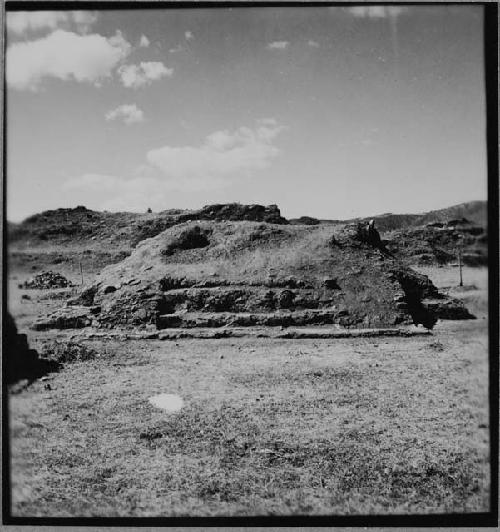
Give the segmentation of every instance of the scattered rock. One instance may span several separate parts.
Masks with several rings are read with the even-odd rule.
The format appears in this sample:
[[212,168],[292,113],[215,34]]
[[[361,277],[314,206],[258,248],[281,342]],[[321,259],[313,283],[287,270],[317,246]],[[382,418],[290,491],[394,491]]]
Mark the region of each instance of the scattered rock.
[[92,323],[91,315],[88,308],[63,308],[44,318],[42,318],[33,323],[31,327],[34,330],[41,331],[51,329],[62,329],[81,328],[90,326]]
[[428,345],[429,348],[437,352],[441,352],[444,351],[444,347],[442,343],[438,341],[437,341],[429,344]]
[[51,271],[46,271],[38,274],[23,283],[20,287],[26,289],[44,289],[65,288],[73,286],[71,282],[59,273]]
[[278,300],[278,304],[279,308],[286,309],[288,309],[292,307],[294,302],[295,294],[290,290],[284,290],[279,293]]
[[488,238],[485,228],[471,222],[464,218],[438,222],[434,222],[419,226],[400,229],[391,231],[385,234],[387,251],[397,255],[409,263],[421,265],[443,265],[457,262],[457,253],[459,244],[462,249],[462,259],[464,264],[470,266],[483,266],[488,264]]
[[439,299],[425,299],[422,303],[423,307],[440,319],[457,320],[461,320],[476,319],[476,317],[470,313],[463,303],[463,302],[457,299],[451,299],[447,300]]
[[162,433],[158,431],[145,431],[140,433],[139,437],[148,441],[152,441],[163,437]]
[[340,287],[336,279],[325,278],[323,281],[323,285],[327,288],[336,290],[340,289]]
[[67,301],[67,305],[79,305],[90,306],[94,305],[94,300],[98,290],[98,285],[93,285],[82,290],[78,296]]

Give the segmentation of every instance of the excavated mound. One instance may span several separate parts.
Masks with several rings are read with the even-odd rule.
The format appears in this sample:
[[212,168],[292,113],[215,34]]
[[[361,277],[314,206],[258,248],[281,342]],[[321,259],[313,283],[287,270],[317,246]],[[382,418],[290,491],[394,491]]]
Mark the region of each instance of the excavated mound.
[[156,213],[146,213],[142,214],[121,212],[116,213],[92,211],[83,206],[67,209],[48,210],[30,217],[18,224],[8,223],[8,238],[10,246],[15,245],[22,250],[40,246],[46,248],[47,240],[53,245],[66,245],[85,244],[95,250],[95,243],[106,244],[107,250],[121,248],[124,252],[144,239],[153,237],[171,227],[188,221],[203,220],[257,221],[278,224],[289,224],[288,220],[281,216],[279,208],[275,205],[268,205],[229,203],[208,205],[196,210],[171,209]]
[[[416,273],[388,253],[380,243],[367,241],[355,226],[337,230],[327,226],[304,226],[249,222],[190,221],[170,228],[153,238],[141,242],[133,253],[119,264],[109,266],[102,271],[97,282],[83,290],[68,306],[52,316],[35,324],[35,328],[96,326],[108,328],[153,325],[159,329],[175,327],[214,327],[227,326],[335,324],[347,327],[380,327],[416,323],[431,329],[439,315],[439,301],[445,303],[447,316],[471,317],[460,302],[444,298],[427,277]],[[426,300],[432,301],[433,309],[426,307]]]
[[276,224],[286,224],[290,223],[286,219],[282,217],[279,208],[275,205],[264,206],[257,204],[247,205],[235,203],[228,204],[213,204],[205,206],[199,210],[185,211],[166,211],[151,219],[138,222],[132,240],[134,246],[141,241],[147,238],[151,238],[159,234],[165,230],[175,225],[196,220],[229,221],[249,221],[264,222]]

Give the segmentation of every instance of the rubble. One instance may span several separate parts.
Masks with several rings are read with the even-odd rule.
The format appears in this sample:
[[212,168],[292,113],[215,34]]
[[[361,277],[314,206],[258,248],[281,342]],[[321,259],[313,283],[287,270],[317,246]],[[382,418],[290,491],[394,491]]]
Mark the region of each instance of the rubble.
[[411,264],[424,265],[444,265],[458,262],[458,251],[461,250],[463,264],[470,266],[483,266],[488,264],[488,233],[485,228],[472,223],[465,219],[458,219],[446,221],[429,223],[423,226],[419,226],[394,230],[383,234],[386,249]]
[[47,289],[66,288],[74,285],[66,278],[62,275],[56,272],[50,271],[46,271],[38,274],[19,285],[20,288],[29,289]]
[[71,307],[69,308],[63,308],[53,313],[46,317],[39,319],[33,323],[31,327],[33,330],[42,331],[52,329],[67,329],[88,327],[88,326],[92,325],[92,307],[78,308]]

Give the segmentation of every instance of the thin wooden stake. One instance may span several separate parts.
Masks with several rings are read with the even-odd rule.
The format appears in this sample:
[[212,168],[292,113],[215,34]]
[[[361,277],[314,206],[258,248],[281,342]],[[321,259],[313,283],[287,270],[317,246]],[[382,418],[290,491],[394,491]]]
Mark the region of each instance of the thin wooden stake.
[[79,262],[81,277],[81,284],[83,285],[84,283],[83,270],[81,261]]
[[460,246],[458,249],[458,255],[459,269],[459,273],[460,279],[459,286],[461,287],[463,286],[462,267],[462,251]]

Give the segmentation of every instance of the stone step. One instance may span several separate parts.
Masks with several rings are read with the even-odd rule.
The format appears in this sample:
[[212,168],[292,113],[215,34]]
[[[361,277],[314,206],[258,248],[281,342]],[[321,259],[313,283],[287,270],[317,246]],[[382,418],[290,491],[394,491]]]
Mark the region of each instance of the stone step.
[[190,312],[166,314],[159,316],[157,323],[158,329],[177,328],[214,328],[226,326],[242,327],[263,326],[299,326],[315,324],[330,324],[351,325],[351,319],[346,310],[330,309],[323,309],[295,312],[251,313],[232,313],[226,312],[214,313]]
[[381,337],[398,337],[427,336],[432,334],[428,329],[411,326],[391,328],[346,329],[338,325],[319,327],[296,327],[283,329],[279,327],[230,327],[208,328],[172,328],[155,332],[149,331],[139,331],[135,332],[125,331],[109,331],[103,332],[92,330],[74,336],[76,338],[81,337],[88,339],[151,340],[211,339],[236,338],[243,338],[247,337],[258,338],[285,339],[335,339]]

